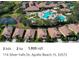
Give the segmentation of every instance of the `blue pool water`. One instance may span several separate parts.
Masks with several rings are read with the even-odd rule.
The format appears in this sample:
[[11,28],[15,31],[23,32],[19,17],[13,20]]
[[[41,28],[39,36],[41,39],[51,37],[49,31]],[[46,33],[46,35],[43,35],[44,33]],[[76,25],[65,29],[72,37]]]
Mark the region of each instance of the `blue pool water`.
[[45,11],[43,16],[41,17],[46,20],[47,20],[49,16],[53,16],[55,14],[53,12],[49,11]]
[[18,23],[14,20],[16,19],[11,18],[0,18],[0,24],[4,25],[5,24],[15,24]]
[[57,16],[56,19],[61,22],[64,22],[65,20],[65,16],[61,15],[59,16]]

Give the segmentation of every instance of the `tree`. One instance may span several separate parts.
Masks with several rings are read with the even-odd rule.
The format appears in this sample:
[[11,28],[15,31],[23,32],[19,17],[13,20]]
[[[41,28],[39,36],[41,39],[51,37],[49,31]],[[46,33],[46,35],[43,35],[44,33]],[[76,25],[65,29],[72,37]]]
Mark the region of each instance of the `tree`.
[[2,15],[6,13],[12,12],[13,9],[15,5],[13,2],[3,2],[3,3],[0,7],[0,15]]

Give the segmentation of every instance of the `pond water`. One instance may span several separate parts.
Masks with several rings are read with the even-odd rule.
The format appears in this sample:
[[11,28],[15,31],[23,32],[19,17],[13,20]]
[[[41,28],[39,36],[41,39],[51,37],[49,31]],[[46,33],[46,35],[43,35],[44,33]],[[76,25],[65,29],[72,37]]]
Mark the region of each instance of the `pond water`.
[[16,24],[17,23],[15,19],[11,18],[0,18],[0,24],[4,25],[7,24]]

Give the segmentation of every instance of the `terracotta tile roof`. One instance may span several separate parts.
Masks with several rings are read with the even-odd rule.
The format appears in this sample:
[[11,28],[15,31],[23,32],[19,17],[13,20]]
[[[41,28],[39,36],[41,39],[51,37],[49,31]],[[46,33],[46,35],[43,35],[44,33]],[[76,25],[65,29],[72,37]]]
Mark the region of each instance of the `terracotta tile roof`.
[[5,27],[2,33],[2,35],[3,35],[8,38],[10,38],[13,30],[13,27]]
[[56,6],[56,4],[50,3],[52,4],[46,5],[47,2],[42,2],[39,4],[39,8],[43,7],[47,8]]
[[79,24],[76,25],[79,27]]
[[39,9],[39,8],[35,6],[31,6],[27,8],[26,7],[25,11],[38,11]]
[[61,33],[55,28],[48,28],[48,31],[49,35],[51,38],[60,37]]
[[67,26],[63,25],[65,26],[59,27],[59,31],[63,34],[62,35],[66,36],[70,35],[71,31],[69,30]]
[[65,9],[67,6],[67,4],[63,3],[61,4]]
[[36,30],[37,29],[27,29],[24,37],[25,39],[28,38],[34,38],[34,37]]
[[[31,1],[29,2],[28,3],[28,7],[26,9],[25,5],[26,6],[25,4],[27,3],[23,3],[23,8],[25,8],[24,12],[25,11],[38,11],[39,9],[40,8],[45,7],[43,8],[48,8],[56,6],[56,4],[51,3],[47,5],[46,3],[48,2],[42,2],[38,4],[38,3]],[[33,6],[33,4],[34,4],[34,5]]]
[[[28,7],[23,11],[38,11],[39,9],[36,5],[36,3],[32,1],[31,1],[29,2],[28,3]],[[33,4],[34,4],[34,5],[33,6]]]
[[15,38],[17,36],[21,37],[22,38],[24,31],[24,29],[22,29],[16,28],[14,32],[12,37]]
[[76,34],[79,33],[79,28],[77,24],[70,24],[69,23],[68,28],[76,33]]
[[39,8],[40,8],[45,6],[45,2],[40,2],[42,3],[38,4]]
[[39,29],[38,27],[37,32],[37,38],[46,38],[47,34],[45,29]]

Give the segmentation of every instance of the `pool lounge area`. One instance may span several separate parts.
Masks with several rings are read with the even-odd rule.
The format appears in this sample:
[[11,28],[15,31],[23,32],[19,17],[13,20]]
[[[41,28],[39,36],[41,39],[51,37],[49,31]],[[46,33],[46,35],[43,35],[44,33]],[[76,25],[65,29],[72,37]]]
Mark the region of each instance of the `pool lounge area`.
[[45,20],[49,20],[47,19],[51,16],[54,16],[55,12],[54,12],[50,10],[46,10],[46,11],[41,12],[40,18],[41,18]]
[[[48,10],[38,13],[38,16],[42,19],[46,20],[51,19],[55,19],[60,22],[62,22],[67,21],[66,16],[62,14],[58,14],[55,10]],[[50,17],[51,17],[51,18],[50,19]]]

